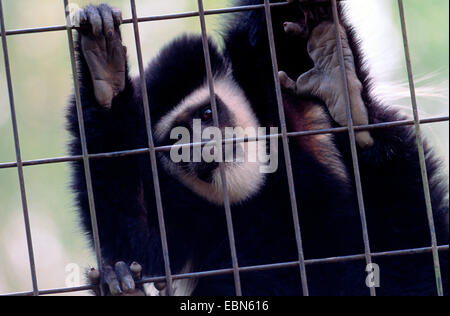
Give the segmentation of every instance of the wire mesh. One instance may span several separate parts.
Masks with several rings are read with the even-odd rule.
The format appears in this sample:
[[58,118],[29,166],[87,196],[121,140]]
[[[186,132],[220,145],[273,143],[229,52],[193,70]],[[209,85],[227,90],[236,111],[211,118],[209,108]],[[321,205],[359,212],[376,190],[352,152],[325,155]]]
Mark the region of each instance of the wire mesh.
[[[366,265],[372,265],[372,258],[367,223],[361,178],[358,157],[357,151],[356,136],[353,120],[350,98],[350,92],[348,82],[348,77],[346,71],[340,28],[340,23],[337,4],[336,0],[331,1],[332,6],[333,18],[335,26],[336,40],[338,52],[338,57],[342,78],[342,82],[344,86],[345,100],[347,106],[346,110],[349,133],[351,153],[354,173],[357,195],[359,209],[360,213],[365,253]],[[376,291],[375,287],[370,287],[370,296],[376,296]]]
[[[0,163],[0,169],[17,168],[20,187],[29,261],[32,279],[32,291],[6,294],[8,296],[31,296],[70,293],[94,289],[91,285],[40,290],[38,286],[25,187],[23,167],[78,161],[83,163],[86,180],[97,264],[101,267],[102,260],[90,166],[90,160],[148,154],[150,157],[164,261],[165,276],[146,278],[137,283],[167,282],[168,294],[173,295],[172,282],[175,280],[233,274],[237,296],[242,295],[240,273],[298,267],[300,268],[301,285],[304,296],[309,295],[306,267],[310,265],[364,260],[369,265],[374,258],[432,253],[433,257],[437,291],[438,295],[443,296],[441,270],[439,264],[439,252],[449,251],[449,245],[438,246],[435,230],[421,129],[421,125],[449,121],[449,116],[419,119],[406,27],[406,22],[402,0],[398,0],[410,89],[414,119],[357,126],[353,125],[349,93],[339,30],[338,0],[315,0],[315,2],[331,2],[338,46],[339,62],[346,93],[348,127],[344,127],[319,130],[288,132],[282,100],[271,13],[271,8],[288,5],[288,2],[271,3],[267,0],[262,4],[210,10],[204,10],[202,0],[198,0],[198,11],[141,17],[137,14],[135,0],[129,0],[133,17],[122,22],[133,24],[139,67],[139,77],[141,86],[148,141],[148,148],[93,154],[88,154],[74,48],[73,29],[68,10],[68,0],[64,0],[66,25],[12,30],[5,30],[3,6],[0,0],[0,20],[2,44],[7,81],[16,157],[16,162]],[[248,11],[251,10],[264,10],[265,12],[279,116],[281,124],[281,133],[249,138],[224,139],[221,144],[249,142],[277,138],[282,138],[298,254],[298,261],[264,265],[240,267],[238,263],[230,204],[223,165],[220,168],[223,188],[225,209],[232,261],[232,267],[227,269],[179,274],[172,274],[170,264],[169,253],[157,167],[156,152],[169,151],[174,148],[203,146],[212,142],[204,142],[181,145],[154,147],[150,112],[139,31],[139,23],[191,17],[199,17],[201,27],[207,76],[215,125],[219,126],[209,51],[205,16],[210,15]],[[82,150],[82,155],[39,159],[26,161],[22,161],[15,110],[14,97],[7,44],[7,37],[12,35],[61,31],[67,31],[75,92],[75,96]],[[359,131],[398,127],[401,126],[415,126],[429,226],[432,243],[430,247],[376,253],[371,252],[356,145],[355,133]],[[304,260],[301,232],[289,146],[289,138],[335,133],[345,133],[349,134],[357,195],[365,250],[363,254],[330,258]],[[369,293],[373,296],[377,295],[375,289],[371,288]]]
[[269,41],[273,75],[275,84],[276,96],[278,109],[282,132],[282,137],[288,184],[292,210],[297,247],[301,280],[302,292],[304,296],[309,296],[309,291],[307,281],[306,269],[304,261],[303,245],[302,241],[298,210],[294,181],[291,157],[289,146],[289,141],[287,135],[287,126],[281,90],[278,67],[278,63],[276,53],[274,35],[270,4],[269,0],[264,0],[265,12]]
[[402,33],[404,45],[405,56],[408,74],[408,79],[410,87],[412,106],[415,124],[416,138],[422,176],[423,186],[425,198],[427,215],[431,238],[433,259],[436,281],[438,295],[442,297],[444,293],[443,288],[439,258],[437,247],[437,238],[433,216],[429,181],[427,171],[424,146],[422,138],[422,133],[419,118],[415,87],[412,69],[412,66],[408,41],[404,8],[402,0],[398,0]]
[[[232,260],[234,281],[235,285],[235,291],[237,296],[242,296],[242,290],[240,280],[239,269],[234,232],[229,195],[227,187],[227,179],[225,171],[225,167],[223,163],[219,163],[220,172],[220,176],[222,187],[226,217],[228,236],[230,243],[231,254]],[[206,67],[207,79],[209,88],[211,104],[213,115],[214,126],[220,128],[217,105],[217,101],[215,96],[214,81],[212,70],[206,25],[204,9],[202,0],[198,0],[198,5],[201,28],[202,36],[202,42],[204,53]]]
[[144,68],[139,31],[139,26],[138,26],[136,5],[134,0],[130,0],[132,10],[134,31],[139,64],[139,75],[143,100],[145,120],[148,137],[151,165],[157,208],[158,217],[163,254],[164,264],[166,275],[167,292],[170,297],[173,293],[172,281],[168,245],[161,197],[160,186],[156,161],[156,153],[154,149],[150,111]]
[[32,278],[33,294],[37,295],[39,290],[38,289],[37,277],[35,264],[30,222],[29,218],[28,207],[23,170],[23,167],[19,137],[18,126],[16,116],[14,97],[8,51],[7,42],[5,34],[6,34],[2,1],[0,1],[0,19],[4,60],[5,70],[7,81],[9,99],[11,116],[11,120],[13,128],[14,141],[15,147],[17,168],[20,187],[24,222],[26,234],[28,253],[31,275]]

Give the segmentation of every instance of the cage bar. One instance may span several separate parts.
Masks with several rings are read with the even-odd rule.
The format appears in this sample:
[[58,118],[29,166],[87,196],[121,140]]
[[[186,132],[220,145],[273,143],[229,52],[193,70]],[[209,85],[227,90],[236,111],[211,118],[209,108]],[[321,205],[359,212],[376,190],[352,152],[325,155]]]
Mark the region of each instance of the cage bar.
[[[92,236],[94,240],[94,246],[98,269],[102,270],[102,261],[100,241],[99,234],[96,211],[93,189],[88,149],[87,144],[85,128],[83,112],[80,93],[80,86],[78,80],[78,73],[77,69],[72,28],[72,22],[70,17],[68,0],[64,0],[64,7],[67,26],[67,31],[72,71],[74,86],[74,90],[77,113],[81,143],[82,154],[87,188],[90,214],[92,229]],[[100,291],[103,296],[103,289],[100,285]]]
[[[347,119],[349,131],[350,144],[355,180],[358,203],[360,213],[365,253],[366,264],[368,265],[372,264],[372,260],[366,216],[361,179],[358,157],[357,150],[355,131],[353,122],[349,88],[348,85],[348,79],[346,71],[341,37],[340,32],[340,23],[337,4],[336,0],[331,0],[333,16],[336,32],[336,40],[338,51],[338,59],[341,71],[342,78],[342,82],[344,86],[345,98],[347,106]],[[370,287],[370,292],[371,296],[376,296],[376,291],[374,287]]]
[[[48,158],[24,161],[23,162],[23,167],[31,166],[79,161],[84,158],[80,155],[78,156],[72,156]],[[133,155],[149,154],[149,148],[141,148],[139,149],[127,150],[123,151],[94,154],[90,154],[88,158],[92,159],[115,158]],[[389,128],[414,125],[414,120],[402,120],[400,121],[386,122],[367,125],[355,126],[355,131],[359,131],[372,130],[384,128]],[[287,137],[300,137],[327,134],[334,134],[348,132],[348,127],[339,127],[337,128],[292,132],[287,133]],[[281,138],[282,134],[269,134],[256,137],[245,138],[223,139],[223,145],[235,142],[238,143],[265,140],[273,138]],[[180,149],[184,147],[189,147],[193,148],[212,143],[210,142],[199,142],[201,143],[179,144],[179,145],[155,147],[155,152],[167,152],[173,149]],[[421,125],[443,122],[448,122],[450,117],[445,116],[419,120]],[[8,162],[6,163],[0,163],[0,169],[5,169],[18,167],[16,162]]]
[[[238,296],[242,296],[242,290],[239,272],[239,268],[235,240],[233,223],[226,176],[224,163],[222,161],[219,165],[224,202],[224,206],[226,215],[227,229],[230,246],[236,295]],[[217,103],[214,86],[214,82],[211,63],[208,38],[203,4],[203,0],[198,0],[198,5],[201,28],[202,35],[202,39],[208,84],[210,92],[211,107],[213,114],[213,119],[215,127],[220,128],[218,116]]]
[[307,278],[302,239],[298,212],[298,208],[296,196],[290,151],[289,146],[289,140],[287,134],[287,126],[281,90],[280,81],[278,75],[278,64],[275,47],[273,27],[270,4],[269,0],[264,0],[265,12],[271,58],[276,94],[277,103],[282,134],[282,139],[289,191],[292,211],[297,249],[299,260],[299,264],[302,290],[303,296],[309,296],[309,291],[307,282]]
[[[186,12],[171,14],[159,15],[143,17],[138,18],[138,22],[146,22],[167,20],[194,17],[199,17],[199,12],[195,11],[193,12]],[[19,29],[6,31],[6,36],[15,35],[36,33],[53,32],[58,31],[62,31],[66,30],[66,26],[62,25],[52,26],[31,28]],[[265,5],[248,5],[246,6],[242,6],[226,8],[209,10],[204,10],[204,15],[213,15],[247,11],[259,9],[263,9]],[[280,2],[271,4],[272,7],[280,6],[284,6],[288,4],[287,2]],[[133,23],[133,18],[123,20],[123,24],[129,24]],[[324,1],[329,1],[327,0],[321,0]]]
[[[297,260],[292,262],[287,262],[271,264],[252,266],[241,267],[238,269],[242,272],[266,271],[278,269],[293,268],[298,267],[299,263]],[[304,260],[307,266],[320,264],[350,262],[352,261],[365,260],[365,254],[360,254],[358,255],[354,255],[329,258],[314,259]],[[421,248],[401,250],[376,253],[371,254],[375,258],[415,255],[433,252],[431,247],[427,247],[425,248]],[[197,272],[183,274],[173,275],[173,280],[179,280],[193,278],[198,278],[229,274],[233,274],[233,268],[225,269],[211,271]],[[43,290],[39,291],[39,295],[47,295],[86,291],[94,288],[90,284],[77,287],[59,288]],[[165,276],[146,278],[141,280],[136,284],[144,284],[165,281]],[[0,294],[0,297],[5,296],[29,296],[33,295],[33,292],[19,292],[17,293]],[[449,251],[449,245],[437,247],[439,252]]]
[[[136,155],[149,154],[155,191],[166,275],[146,278],[136,283],[141,284],[165,281],[168,285],[169,296],[173,294],[172,284],[173,280],[208,277],[233,273],[237,295],[242,295],[240,273],[300,267],[300,271],[303,293],[308,296],[308,287],[306,273],[306,266],[319,264],[365,260],[368,265],[375,258],[412,255],[427,253],[432,253],[438,295],[443,295],[441,272],[439,262],[439,252],[449,252],[449,245],[438,246],[436,237],[421,129],[421,125],[449,121],[449,116],[445,116],[423,119],[419,117],[407,34],[403,0],[398,0],[410,89],[414,119],[357,126],[353,125],[348,89],[346,91],[348,126],[321,130],[287,132],[286,123],[278,77],[278,68],[270,8],[284,6],[289,2],[271,3],[267,0],[262,4],[208,10],[204,10],[202,0],[198,0],[199,11],[141,17],[137,16],[135,0],[130,0],[132,17],[122,22],[133,24],[139,64],[140,81],[143,95],[145,117],[149,144],[148,148],[143,148],[116,152],[88,154],[75,57],[74,44],[72,30],[76,28],[71,25],[68,9],[68,0],[64,0],[65,7],[66,25],[13,30],[5,30],[2,0],[0,0],[0,26],[10,104],[16,155],[16,162],[0,163],[0,169],[17,168],[19,178],[25,227],[33,287],[33,291],[7,294],[2,296],[26,296],[60,294],[90,290],[95,287],[90,285],[42,290],[38,288],[23,171],[23,167],[76,161],[83,162],[84,166],[93,230],[94,245],[96,254],[97,264],[101,268],[101,251],[96,218],[95,204],[89,163],[91,159],[100,159]],[[265,10],[278,107],[282,129],[282,133],[249,138],[224,139],[222,143],[259,141],[270,138],[281,138],[283,142],[296,238],[299,256],[298,261],[243,267],[239,267],[237,257],[230,203],[226,188],[226,176],[222,165],[221,172],[228,229],[233,267],[226,269],[178,274],[171,274],[168,247],[156,160],[156,152],[169,151],[176,147],[201,146],[211,142],[205,142],[170,146],[154,147],[148,96],[145,82],[142,52],[139,33],[139,23],[191,17],[200,17],[205,60],[215,123],[218,127],[217,110],[209,53],[205,16],[210,15],[240,12],[250,10]],[[23,161],[21,155],[6,37],[12,35],[60,31],[67,30],[69,44],[82,149],[82,155]],[[365,249],[364,254],[337,257],[304,260],[298,211],[288,145],[289,137],[293,137],[342,133],[349,133],[357,194],[363,232],[363,237]],[[415,126],[417,143],[432,244],[431,247],[372,253],[370,248],[355,137],[355,132],[374,129],[398,127],[401,126]],[[346,0],[311,0],[311,3],[331,2],[336,30],[340,66],[342,71],[343,84],[347,87],[347,78],[343,64],[342,45],[339,30],[338,2]],[[375,289],[371,289],[371,295],[376,295]]]
[[20,187],[23,215],[26,235],[28,254],[31,275],[33,290],[33,295],[37,296],[39,292],[37,278],[34,255],[32,238],[27,199],[24,176],[23,171],[23,167],[17,121],[13,89],[7,42],[5,35],[6,31],[3,10],[3,5],[2,0],[0,0],[0,22],[2,38],[2,44],[4,59],[5,70],[7,82],[9,99],[11,119],[13,130],[14,141],[15,147],[17,168]]
[[[152,16],[142,17],[138,18],[138,22],[147,22],[167,20],[194,17],[198,17],[199,13],[196,11],[186,12],[179,13],[158,15]],[[6,36],[14,35],[49,32],[62,31],[66,30],[66,26],[62,25],[54,25],[56,26],[51,26],[31,28],[19,29],[6,31]],[[264,9],[264,5],[262,4],[260,5],[249,5],[225,8],[206,10],[204,11],[204,15],[212,15],[223,14],[247,11],[255,10],[260,9]],[[271,3],[270,6],[273,7],[280,7],[288,5],[288,2],[278,2],[276,3]],[[132,18],[122,20],[124,24],[129,24],[133,23]],[[311,0],[310,3],[317,3],[326,2],[330,0]],[[347,0],[337,0],[340,2],[349,1]]]
[[135,0],[130,0],[130,3],[132,11],[134,31],[137,52],[139,67],[139,76],[140,80],[146,126],[148,139],[152,173],[157,209],[160,232],[165,270],[166,274],[167,292],[169,296],[173,295],[172,279],[168,246],[166,229],[163,210],[158,172],[156,159],[156,155],[153,137],[149,102],[148,97],[142,53],[139,29]]
[[430,190],[427,171],[424,146],[422,138],[422,134],[418,110],[413,73],[408,40],[406,24],[406,20],[403,3],[403,0],[398,0],[404,49],[410,89],[413,113],[415,124],[416,139],[422,176],[423,187],[426,205],[426,209],[430,231],[432,247],[433,262],[434,266],[436,280],[437,292],[440,297],[444,295],[442,279],[439,258],[439,254],[436,247],[438,246],[432,207]]

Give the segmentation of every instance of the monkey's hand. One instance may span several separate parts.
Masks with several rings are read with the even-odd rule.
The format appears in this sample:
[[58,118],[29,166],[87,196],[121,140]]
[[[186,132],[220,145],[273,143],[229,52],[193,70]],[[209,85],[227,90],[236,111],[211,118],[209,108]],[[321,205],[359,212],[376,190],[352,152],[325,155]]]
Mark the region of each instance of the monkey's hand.
[[94,292],[97,296],[101,296],[100,286],[103,290],[103,293],[107,296],[146,296],[142,286],[136,285],[136,281],[141,280],[142,268],[138,263],[133,263],[129,266],[123,262],[119,262],[115,264],[114,270],[111,266],[106,265],[102,268],[101,273],[98,270],[92,269],[88,272],[88,277],[91,284],[94,288]]
[[102,4],[97,7],[91,5],[79,10],[76,14],[75,25],[79,27],[81,52],[86,61],[92,80],[95,96],[99,105],[107,109],[111,108],[113,98],[125,89],[126,75],[126,47],[123,46],[119,27],[122,22],[122,14],[120,10],[112,8],[105,4]]
[[[345,96],[347,92],[342,81],[342,71],[340,67],[339,60],[335,26],[333,22],[325,21],[314,28],[309,37],[308,44],[308,52],[314,64],[314,68],[300,76],[296,82],[289,78],[286,73],[280,71],[280,80],[283,87],[299,95],[311,95],[322,99],[326,104],[333,119],[342,126],[347,126],[347,104]],[[346,70],[352,118],[355,125],[365,125],[369,124],[369,117],[367,109],[362,97],[363,85],[357,77],[354,56],[348,41],[345,30],[342,26],[339,31],[342,42],[345,70]],[[356,139],[359,145],[363,148],[372,146],[374,142],[368,131],[356,132]],[[299,36],[303,36],[305,32],[297,32]]]

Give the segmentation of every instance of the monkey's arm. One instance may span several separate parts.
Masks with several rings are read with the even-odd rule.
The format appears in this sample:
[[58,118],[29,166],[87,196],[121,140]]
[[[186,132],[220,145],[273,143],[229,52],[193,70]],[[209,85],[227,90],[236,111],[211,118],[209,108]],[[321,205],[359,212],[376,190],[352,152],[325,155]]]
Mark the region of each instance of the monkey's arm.
[[[414,128],[409,126],[397,128],[373,130],[370,134],[357,133],[360,168],[368,213],[376,218],[373,222],[380,222],[384,224],[384,229],[372,229],[372,231],[383,231],[385,236],[378,236],[372,239],[385,242],[379,249],[387,247],[395,248],[418,247],[429,239],[429,230],[427,226],[426,211],[421,172]],[[309,95],[317,96],[325,102],[333,119],[340,125],[346,125],[346,104],[343,98],[344,93],[338,60],[335,27],[331,20],[331,7],[329,3],[314,8],[302,4],[303,0],[295,1],[309,18],[311,22],[292,22],[299,28],[303,27],[310,31],[307,47],[308,52],[314,64],[314,68],[299,76],[297,82],[293,83],[286,75],[280,76],[284,85],[300,95]],[[354,33],[348,25],[344,16],[340,13],[340,30],[352,112],[355,125],[403,120],[406,118],[371,95],[369,75],[363,70],[363,60]],[[426,144],[425,151],[433,208],[440,242],[448,243],[448,205],[444,202],[448,186],[447,180],[443,177],[438,160]],[[352,160],[349,146],[348,135],[344,133],[336,136],[336,141],[349,171],[353,169]],[[298,40],[302,40],[305,31],[300,33],[292,35]],[[385,225],[388,217],[391,226]],[[415,238],[410,237],[413,230]]]
[[[76,49],[78,74],[88,150],[89,154],[104,153],[136,149],[146,147],[138,142],[143,139],[140,134],[144,130],[141,119],[141,100],[137,96],[128,72],[126,50],[122,43],[120,31],[121,12],[104,5],[86,7],[77,13],[79,30]],[[102,273],[102,282],[111,294],[132,293],[135,288],[128,266],[135,260],[147,266],[148,256],[142,255],[153,246],[146,218],[146,204],[140,165],[143,158],[139,156],[127,156],[118,158],[90,159],[90,166],[103,262]],[[74,177],[73,184],[76,194],[83,226],[88,233],[92,235],[89,201],[83,163],[75,162],[73,168]],[[73,137],[70,150],[72,155],[81,155],[81,143],[76,106],[73,98],[68,112],[69,129]],[[136,251],[137,242],[142,249],[141,253]]]
[[[413,126],[397,127],[376,129],[371,132],[374,142],[373,147],[358,150],[359,165],[366,208],[369,218],[369,228],[371,232],[377,232],[378,236],[373,236],[375,251],[429,246],[431,241],[428,223],[425,196],[415,130]],[[424,140],[426,166],[438,243],[442,245],[448,244],[448,178],[441,162],[431,147]],[[369,114],[373,124],[406,120],[405,116],[375,100],[369,100]],[[336,135],[336,140],[339,149],[348,168],[352,168],[352,158],[348,134],[344,133]]]
[[[375,145],[367,148],[358,147],[359,164],[372,251],[386,251],[430,246],[430,237],[419,161],[413,126],[371,130],[371,135]],[[227,52],[233,64],[234,74],[237,80],[247,91],[256,111],[262,118],[262,124],[268,124],[264,119],[275,121],[278,116],[273,86],[271,61],[264,10],[259,10],[254,12],[242,13],[238,21],[228,32],[226,38]],[[332,22],[330,2],[326,1],[309,7],[297,0],[289,5],[272,8],[272,17],[279,68],[287,74],[286,78],[302,78],[304,84],[312,89],[315,83],[323,84],[316,77],[319,72],[308,51],[308,37],[312,30],[322,22]],[[364,67],[364,62],[354,33],[340,13],[341,24],[347,36],[348,46],[353,57],[354,69],[352,74],[362,85],[360,96],[367,111],[369,124],[401,120],[405,119],[370,94],[370,78]],[[426,151],[428,174],[430,181],[432,202],[439,243],[448,245],[448,182],[429,146]],[[345,167],[344,172],[354,186],[353,166],[348,133],[339,133],[332,136],[335,147],[327,145],[325,154],[314,156],[330,158],[338,157]],[[396,271],[393,280],[410,277],[411,281],[403,280],[407,286],[398,288],[411,289],[411,293],[425,293],[424,288],[433,289],[434,275],[426,269],[431,265],[412,260],[413,268],[427,273],[416,273],[422,278],[425,274],[428,282],[418,281],[402,269],[395,258],[389,263],[393,265],[392,271]],[[355,187],[351,187],[353,207],[348,210],[359,216]],[[353,240],[360,240],[361,233],[350,234],[338,226],[338,232],[345,236],[356,236]],[[238,5],[261,4],[263,0],[240,0]],[[302,127],[291,131],[304,131],[304,121],[298,120],[294,127]],[[296,90],[296,82],[288,80],[286,85]],[[448,264],[441,264],[444,274],[448,275]],[[338,155],[330,155],[329,148],[337,150]],[[286,111],[288,121],[296,118]],[[340,193],[341,186],[335,185],[335,192]],[[330,213],[336,213],[336,209],[330,208]],[[334,163],[333,170],[340,171]],[[297,146],[304,148],[303,142]],[[446,286],[449,278],[444,278]],[[308,83],[311,78],[314,84]],[[310,146],[313,150],[318,146]],[[295,109],[294,103],[291,109]]]
[[[279,69],[284,71],[281,80],[286,82],[290,78],[298,79],[297,86],[290,80],[289,85],[299,94],[309,97],[318,97],[325,102],[334,121],[343,126],[347,126],[347,103],[344,96],[344,91],[336,44],[336,33],[332,19],[330,3],[299,0],[290,0],[290,5],[272,8],[273,29]],[[225,38],[227,53],[232,61],[234,73],[236,78],[246,91],[250,91],[251,102],[259,107],[256,111],[273,122],[263,122],[263,124],[272,124],[277,122],[276,101],[273,84],[267,79],[272,77],[271,59],[268,40],[267,27],[264,10],[258,10],[250,13],[242,13],[242,17],[236,21],[236,25],[230,27]],[[339,31],[342,41],[350,95],[350,102],[355,125],[364,125],[369,123],[366,107],[362,97],[363,84],[358,76],[352,49],[348,40],[345,27],[341,27]],[[358,143],[362,147],[371,146],[373,142],[369,132],[361,132],[356,134]],[[260,4],[263,0],[239,0],[239,5]],[[246,23],[239,22],[243,20],[249,21]]]
[[[140,144],[136,143],[137,135],[141,123],[140,108],[141,101],[137,98],[133,83],[128,73],[126,50],[122,43],[120,28],[121,20],[121,12],[106,5],[90,6],[80,10],[76,13],[75,23],[78,27],[78,35],[76,43],[76,50],[78,77],[80,88],[80,95],[86,129],[86,134],[89,153],[100,153],[140,148]],[[68,113],[69,129],[75,137],[79,139],[78,122],[76,107],[71,106]],[[75,101],[73,97],[73,106]]]

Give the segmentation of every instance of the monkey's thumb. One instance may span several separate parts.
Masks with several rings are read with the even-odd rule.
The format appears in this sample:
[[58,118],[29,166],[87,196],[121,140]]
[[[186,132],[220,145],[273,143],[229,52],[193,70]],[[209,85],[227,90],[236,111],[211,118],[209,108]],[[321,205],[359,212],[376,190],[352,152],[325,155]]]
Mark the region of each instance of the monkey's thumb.
[[373,146],[374,145],[374,141],[370,134],[370,132],[366,131],[356,132],[356,140],[358,144],[361,148],[369,148]]

